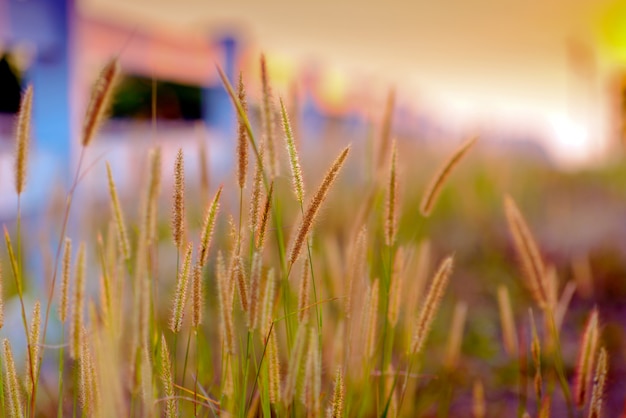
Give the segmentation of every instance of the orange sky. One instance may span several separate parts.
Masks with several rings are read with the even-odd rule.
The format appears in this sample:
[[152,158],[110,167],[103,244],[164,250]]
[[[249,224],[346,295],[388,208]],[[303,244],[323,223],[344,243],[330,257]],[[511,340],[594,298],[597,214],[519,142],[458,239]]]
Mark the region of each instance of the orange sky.
[[[586,160],[599,156],[605,147],[608,112],[608,80],[617,63],[626,56],[626,2],[595,0],[442,0],[384,1],[380,0],[346,1],[319,0],[307,2],[276,0],[251,1],[173,0],[81,0],[79,4],[83,12],[139,27],[164,28],[180,33],[208,33],[230,25],[238,26],[256,46],[277,56],[298,60],[316,59],[328,65],[334,74],[365,75],[379,81],[373,85],[383,91],[388,84],[397,84],[400,98],[410,102],[415,96],[437,106],[453,120],[462,123],[476,118],[523,126],[532,123],[552,138],[548,145],[553,151],[568,150],[566,154],[571,161]],[[574,67],[572,57],[579,57]]]

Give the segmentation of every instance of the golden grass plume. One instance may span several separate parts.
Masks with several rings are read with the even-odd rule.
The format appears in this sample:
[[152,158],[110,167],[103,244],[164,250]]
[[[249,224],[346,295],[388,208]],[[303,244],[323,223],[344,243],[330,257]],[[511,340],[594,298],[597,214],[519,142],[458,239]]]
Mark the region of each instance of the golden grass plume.
[[351,147],[347,146],[340,154],[333,163],[330,168],[308,206],[293,240],[289,254],[289,265],[292,266],[295,262],[300,254],[302,247],[309,232],[313,224],[318,211],[325,198],[327,193],[344,163]]
[[82,139],[82,145],[86,147],[90,144],[106,113],[110,104],[116,80],[120,72],[120,67],[118,59],[113,59],[102,70],[99,77],[94,84],[91,92],[91,96],[83,122]]
[[444,185],[454,169],[477,141],[477,137],[472,137],[461,144],[440,167],[430,182],[422,198],[420,206],[420,211],[423,216],[426,217],[430,216]]
[[16,139],[15,174],[15,186],[18,196],[23,192],[26,180],[27,172],[28,154],[30,139],[31,120],[33,91],[32,85],[29,85],[23,94],[17,118]]

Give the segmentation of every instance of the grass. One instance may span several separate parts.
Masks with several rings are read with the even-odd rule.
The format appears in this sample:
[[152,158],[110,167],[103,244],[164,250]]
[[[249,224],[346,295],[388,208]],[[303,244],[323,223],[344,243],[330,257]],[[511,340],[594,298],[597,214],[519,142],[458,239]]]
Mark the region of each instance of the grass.
[[[83,176],[82,162],[106,110],[119,69],[117,62],[108,65],[95,85],[85,124],[79,167],[57,225],[61,225],[56,258],[50,260],[49,294],[31,285],[24,243],[32,240],[19,220],[12,234],[6,226],[7,259],[14,281],[3,282],[4,298],[19,298],[23,332],[28,344],[25,368],[14,362],[15,345],[3,340],[1,399],[4,416],[200,416],[330,416],[335,417],[456,416],[598,416],[604,411],[616,412],[618,391],[610,387],[612,363],[621,364],[617,307],[605,288],[626,296],[625,287],[612,281],[624,267],[605,250],[589,258],[603,281],[576,278],[587,271],[568,267],[579,258],[557,250],[547,213],[590,191],[616,205],[626,201],[626,189],[604,184],[626,175],[622,167],[610,167],[599,173],[558,174],[543,166],[483,160],[474,149],[480,147],[480,138],[472,137],[447,156],[425,158],[408,142],[391,138],[395,92],[390,93],[380,135],[367,144],[325,146],[316,154],[301,151],[284,102],[272,96],[269,76],[261,59],[262,99],[260,126],[252,125],[241,77],[237,93],[218,67],[238,116],[239,128],[231,147],[238,163],[231,182],[210,187],[205,174],[199,185],[184,176],[184,152],[179,150],[174,167],[161,167],[161,150],[157,147],[148,155],[143,185],[133,192],[134,200],[118,192],[109,164],[91,167],[107,178],[110,209],[71,209],[73,195]],[[25,186],[30,104],[24,106],[16,142],[16,190],[19,197]],[[91,220],[87,229],[70,241],[65,236],[70,216]],[[61,323],[62,340],[54,346],[45,333],[52,323]],[[161,195],[161,178],[171,176],[175,185],[172,199]],[[46,313],[39,332],[39,305],[25,300],[25,293],[38,299]],[[571,283],[583,283],[587,291],[571,293]],[[248,155],[256,168],[248,173]],[[59,270],[62,277],[60,289],[55,286]]]

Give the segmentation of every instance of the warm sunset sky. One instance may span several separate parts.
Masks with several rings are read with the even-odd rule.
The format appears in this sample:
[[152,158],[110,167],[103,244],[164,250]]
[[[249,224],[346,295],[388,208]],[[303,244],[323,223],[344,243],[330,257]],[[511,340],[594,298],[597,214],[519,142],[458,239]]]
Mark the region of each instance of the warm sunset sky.
[[626,1],[582,0],[424,0],[384,1],[380,0],[342,1],[321,0],[309,1],[265,0],[261,1],[159,0],[82,0],[78,2],[84,12],[139,27],[164,28],[178,32],[206,33],[228,25],[235,25],[245,31],[246,35],[258,48],[291,59],[318,59],[342,74],[360,73],[375,77],[383,85],[394,83],[405,97],[418,96],[445,110],[451,119],[463,123],[470,120],[496,120],[513,126],[533,124],[552,138],[549,146],[560,151],[566,150],[569,159],[578,160],[598,155],[605,146],[609,104],[609,83],[620,63],[626,56]]

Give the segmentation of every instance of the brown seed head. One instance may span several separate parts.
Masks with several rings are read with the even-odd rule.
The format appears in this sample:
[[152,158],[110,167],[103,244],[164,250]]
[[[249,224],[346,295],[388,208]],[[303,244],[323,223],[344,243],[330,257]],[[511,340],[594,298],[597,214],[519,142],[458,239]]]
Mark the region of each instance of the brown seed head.
[[546,270],[537,245],[522,215],[517,206],[511,197],[507,195],[504,200],[505,212],[510,232],[513,238],[516,250],[522,264],[523,270],[527,279],[526,283],[539,307],[545,309],[548,305],[548,292],[546,282]]
[[450,274],[451,274],[453,265],[453,257],[450,256],[443,260],[437,272],[434,277],[420,313],[417,321],[411,345],[411,355],[418,354],[421,350],[427,337],[435,315],[438,309],[448,283]]
[[597,348],[599,337],[599,319],[598,310],[594,308],[587,322],[581,343],[576,372],[574,395],[575,402],[578,408],[584,408],[588,396],[588,391],[591,380]]
[[276,151],[274,129],[274,107],[272,95],[266,63],[265,56],[261,54],[261,59],[260,63],[261,67],[262,95],[262,125],[264,140],[267,146],[269,165],[269,174],[272,179],[279,175],[278,157]]
[[68,305],[69,281],[70,277],[71,265],[71,240],[66,237],[65,241],[63,261],[62,268],[62,280],[60,292],[59,311],[59,317],[61,322],[64,323],[67,317]]
[[298,201],[303,206],[304,198],[304,188],[302,174],[297,151],[291,126],[285,106],[281,97],[280,101],[281,113],[283,127],[285,134],[287,149],[289,156],[290,163],[292,174],[292,180],[295,194]]
[[170,319],[170,328],[174,333],[178,333],[182,326],[182,322],[184,314],[187,296],[187,290],[191,266],[192,252],[193,248],[191,243],[188,243],[185,253],[184,260],[182,267],[178,274],[176,289],[172,311],[172,315]]
[[109,163],[106,161],[107,176],[112,209],[114,214],[115,222],[118,236],[118,240],[122,254],[125,260],[130,260],[130,247],[128,239],[126,227],[120,204],[119,199]]
[[120,71],[119,61],[115,59],[106,64],[99,77],[96,81],[92,89],[91,95],[86,114],[83,122],[82,143],[83,146],[88,146],[92,140],[106,113],[110,104],[115,83]]
[[603,346],[598,357],[598,362],[593,380],[594,382],[592,396],[590,404],[589,418],[600,418],[602,408],[605,384],[608,367],[607,351]]
[[201,266],[205,265],[207,261],[212,237],[219,208],[219,201],[223,187],[221,185],[214,198],[207,209],[204,221],[203,226],[199,256],[199,262]]
[[23,95],[17,120],[16,147],[15,170],[15,186],[17,194],[20,195],[23,191],[27,174],[28,152],[30,140],[31,116],[33,89],[30,84]]
[[313,224],[318,211],[325,198],[328,191],[345,161],[351,147],[347,146],[341,153],[333,163],[308,206],[301,223],[294,238],[289,255],[289,265],[292,266],[295,262],[300,254],[302,247],[309,232]]
[[272,200],[274,187],[274,180],[270,184],[269,190],[267,194],[256,237],[256,244],[258,251],[262,251],[265,241],[269,219]]
[[172,229],[174,242],[177,248],[181,248],[183,243],[184,235],[185,208],[184,201],[184,162],[182,149],[179,149],[176,159],[174,170],[174,181],[175,179],[173,198],[173,206]]
[[[237,172],[238,184],[241,189],[245,188],[246,175],[248,163],[248,151],[247,132],[245,123],[240,116],[238,119],[238,136],[237,149],[238,161]],[[248,112],[247,105],[245,88],[243,82],[242,73],[239,74],[238,94],[238,98],[244,113]]]
[[397,175],[397,146],[396,141],[393,141],[392,150],[387,198],[385,232],[385,242],[387,246],[393,246],[396,234],[397,213],[397,190],[398,186]]
[[453,170],[467,153],[477,140],[477,137],[473,137],[460,145],[438,170],[430,182],[428,187],[422,199],[420,207],[420,212],[424,217],[428,217],[431,213],[433,208],[442,189]]
[[4,369],[5,377],[5,408],[11,418],[23,417],[22,401],[20,392],[20,388],[15,367],[14,359],[9,340],[5,338],[2,343],[3,345]]

